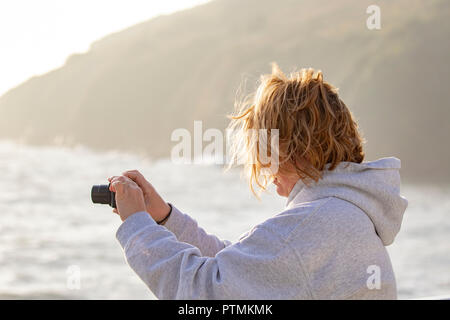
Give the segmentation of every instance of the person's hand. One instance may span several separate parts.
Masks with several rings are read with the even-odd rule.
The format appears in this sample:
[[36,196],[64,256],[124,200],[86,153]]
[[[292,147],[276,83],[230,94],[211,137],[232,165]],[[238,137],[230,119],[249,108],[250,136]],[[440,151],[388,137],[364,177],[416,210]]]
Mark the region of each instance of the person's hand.
[[[136,170],[130,170],[123,173],[123,177],[124,176],[132,180],[140,187],[143,192],[146,210],[152,217],[156,222],[162,221],[166,218],[170,211],[170,207],[162,198],[157,192],[150,182],[148,182],[140,172]],[[112,177],[108,179],[110,182],[116,177]]]
[[116,193],[116,197],[115,195],[117,210],[114,211],[119,214],[120,218],[124,221],[130,216],[135,213],[142,211],[146,211],[143,192],[139,186],[132,180],[127,177],[123,176],[115,176],[110,181],[110,190]]

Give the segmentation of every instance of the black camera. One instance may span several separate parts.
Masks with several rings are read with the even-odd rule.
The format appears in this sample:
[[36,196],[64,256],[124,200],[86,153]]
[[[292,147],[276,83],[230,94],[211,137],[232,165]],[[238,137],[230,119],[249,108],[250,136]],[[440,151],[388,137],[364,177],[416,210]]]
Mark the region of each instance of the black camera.
[[109,190],[110,185],[95,185],[92,187],[91,194],[91,198],[93,203],[103,204],[107,204],[111,206],[112,208],[116,208],[115,193]]

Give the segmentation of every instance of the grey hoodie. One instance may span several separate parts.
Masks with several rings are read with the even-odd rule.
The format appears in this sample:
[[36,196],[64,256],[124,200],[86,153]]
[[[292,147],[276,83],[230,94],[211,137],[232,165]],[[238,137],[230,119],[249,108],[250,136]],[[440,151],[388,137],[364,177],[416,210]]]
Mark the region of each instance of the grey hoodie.
[[190,217],[173,206],[172,213],[164,226],[157,225],[148,213],[139,211],[124,221],[117,232],[117,237],[124,250],[128,263],[159,299],[396,299],[396,280],[385,246],[391,244],[400,228],[403,214],[407,206],[407,200],[400,195],[400,159],[390,157],[360,164],[347,162],[340,163],[333,171],[325,169],[321,180],[317,183],[306,185],[299,180],[289,195],[285,210],[253,228],[233,244],[208,234]]

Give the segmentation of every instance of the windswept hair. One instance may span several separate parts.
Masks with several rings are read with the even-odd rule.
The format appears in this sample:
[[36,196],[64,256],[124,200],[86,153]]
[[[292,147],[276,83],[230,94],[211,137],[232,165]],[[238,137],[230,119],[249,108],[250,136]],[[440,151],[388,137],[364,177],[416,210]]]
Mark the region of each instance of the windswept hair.
[[[332,170],[341,162],[352,162],[361,163],[364,158],[363,146],[364,141],[358,131],[358,126],[352,114],[345,104],[339,97],[336,88],[323,80],[322,72],[309,68],[294,72],[287,76],[281,71],[277,64],[273,62],[271,74],[262,75],[258,89],[241,102],[236,103],[234,115],[228,116],[232,119],[228,127],[233,133],[231,144],[232,159],[242,158],[244,153],[244,168],[249,178],[250,189],[255,193],[254,183],[263,190],[280,173],[291,175],[295,174],[306,183],[312,180],[317,181],[321,178],[323,169]],[[254,138],[254,133],[258,133],[261,128],[268,131],[269,135],[268,144],[273,129],[278,129],[279,145],[277,150],[269,145],[265,147],[269,150],[268,155],[278,155],[279,166],[277,172],[265,172],[269,165],[260,161],[261,147]]]

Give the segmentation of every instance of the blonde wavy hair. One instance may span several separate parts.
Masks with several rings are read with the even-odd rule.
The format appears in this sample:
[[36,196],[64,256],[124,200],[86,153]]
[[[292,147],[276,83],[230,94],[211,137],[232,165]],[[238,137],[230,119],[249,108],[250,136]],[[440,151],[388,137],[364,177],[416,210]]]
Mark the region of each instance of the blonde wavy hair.
[[[307,185],[311,180],[318,181],[322,176],[323,169],[332,170],[341,162],[352,162],[361,163],[364,158],[363,146],[364,141],[358,130],[358,126],[352,114],[345,104],[339,97],[336,88],[323,80],[323,73],[310,68],[294,72],[287,76],[281,71],[277,64],[273,62],[271,74],[262,75],[257,90],[240,102],[236,103],[234,114],[230,115],[231,121],[228,128],[234,133],[231,139],[230,149],[233,161],[244,158],[244,168],[249,178],[249,184],[252,191],[255,195],[254,182],[262,190],[266,190],[267,185],[280,174],[289,175],[296,175]],[[268,156],[278,155],[278,172],[267,171],[270,164],[260,161],[261,145],[258,141],[260,129],[265,129],[267,133],[267,146],[263,146]],[[273,128],[278,130],[279,143],[275,149],[269,142],[274,132]]]

